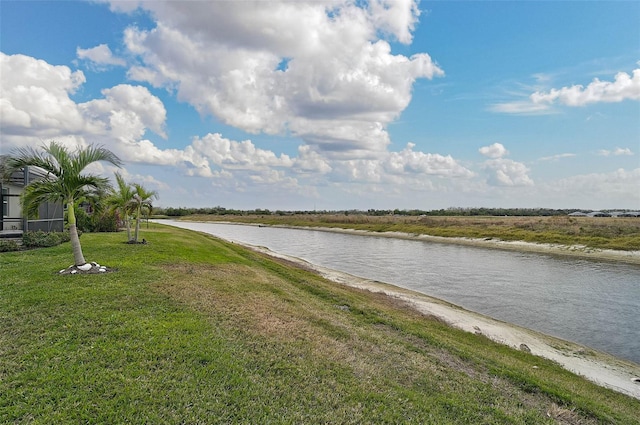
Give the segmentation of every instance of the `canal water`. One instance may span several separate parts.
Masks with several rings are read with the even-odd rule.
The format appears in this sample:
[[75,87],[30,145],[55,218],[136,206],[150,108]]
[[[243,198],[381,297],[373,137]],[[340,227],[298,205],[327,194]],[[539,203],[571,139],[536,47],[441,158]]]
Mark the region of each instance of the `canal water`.
[[582,344],[640,364],[640,266],[534,253],[524,253],[449,244],[371,236],[365,236],[312,230],[211,223],[162,221],[167,224],[208,233],[224,239],[266,247],[275,252],[301,258],[311,263],[420,292],[458,305],[470,310],[560,338]]

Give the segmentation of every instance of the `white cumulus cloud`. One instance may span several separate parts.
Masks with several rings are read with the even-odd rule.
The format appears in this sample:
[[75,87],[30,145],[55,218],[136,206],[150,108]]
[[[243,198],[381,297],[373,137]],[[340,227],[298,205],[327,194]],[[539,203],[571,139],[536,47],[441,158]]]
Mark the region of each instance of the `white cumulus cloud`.
[[629,148],[622,148],[618,147],[613,150],[600,150],[598,151],[598,155],[607,157],[608,156],[632,156],[633,154],[632,150]]
[[84,49],[78,47],[76,50],[77,57],[80,59],[87,60],[93,63],[99,67],[104,66],[126,66],[126,60],[114,56],[108,45],[104,44],[101,44],[92,48]]
[[257,148],[250,140],[238,142],[223,137],[218,133],[213,134],[209,134],[201,138],[195,138],[192,143],[193,149],[206,158],[214,164],[230,169],[262,169],[272,167],[291,167],[293,162],[289,156],[284,154],[276,156],[274,152]]
[[507,155],[508,153],[507,149],[500,143],[495,143],[488,146],[480,147],[479,152],[484,156],[495,159],[496,158],[500,158]]
[[532,186],[534,183],[528,174],[530,170],[525,164],[510,159],[504,158],[510,152],[500,143],[493,144],[479,148],[479,152],[490,159],[486,160],[482,166],[487,174],[487,182],[493,186]]
[[84,120],[76,104],[70,97],[86,80],[82,71],[72,71],[68,66],[55,66],[25,55],[6,55],[0,51],[0,93],[0,116],[3,138],[18,135],[45,138],[56,136],[58,132],[77,133],[83,130]]
[[549,113],[553,105],[557,104],[575,107],[596,103],[606,103],[621,102],[627,100],[640,100],[640,69],[634,69],[630,75],[625,72],[618,72],[612,81],[603,81],[597,78],[586,86],[580,85],[567,86],[558,89],[554,88],[547,90],[538,90],[529,95],[528,99],[502,103],[492,105],[490,109],[495,112],[519,114],[528,114]]
[[585,87],[581,85],[575,85],[558,89],[553,89],[547,92],[535,92],[529,97],[534,104],[550,104],[556,102],[570,106],[582,106],[590,103],[605,102],[618,102],[629,99],[632,100],[640,100],[640,69],[636,69],[632,72],[632,76],[624,72],[619,72],[615,77],[614,82],[602,81],[596,79],[591,83]]
[[502,158],[488,160],[484,163],[484,167],[489,173],[488,183],[491,185],[500,186],[532,186],[534,183],[532,179],[528,176],[529,170],[525,164],[508,159]]
[[166,111],[162,102],[144,87],[122,84],[102,91],[104,99],[96,99],[79,105],[85,116],[96,126],[104,126],[104,131],[108,131],[117,138],[125,140],[136,140],[142,137],[148,128],[161,136],[166,138],[164,127],[166,118]]
[[392,1],[378,0],[365,3],[337,0],[325,2],[307,1],[231,2],[140,2],[141,7],[149,12],[158,24],[152,31],[130,27],[125,34],[126,49],[140,58],[140,64],[128,70],[130,78],[175,91],[179,100],[192,104],[200,113],[213,115],[227,124],[252,133],[276,134],[288,131],[316,149],[344,159],[381,154],[389,144],[387,127],[410,103],[412,87],[416,79],[442,76],[444,71],[424,52],[408,57],[392,53],[388,38],[409,44],[420,13],[415,0]]
[[454,158],[449,155],[445,156],[437,154],[426,153],[413,150],[415,144],[409,143],[406,148],[399,152],[390,152],[384,163],[384,168],[392,174],[403,174],[401,173],[432,175],[444,177],[473,177],[473,172],[458,163]]

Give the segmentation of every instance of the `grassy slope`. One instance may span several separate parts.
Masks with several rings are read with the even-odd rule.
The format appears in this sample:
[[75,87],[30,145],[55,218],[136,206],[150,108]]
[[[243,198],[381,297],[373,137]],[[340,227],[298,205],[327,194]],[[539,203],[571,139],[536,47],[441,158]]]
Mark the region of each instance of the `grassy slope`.
[[232,216],[198,215],[182,217],[187,220],[218,221],[229,221],[277,225],[335,227],[381,232],[390,231],[448,237],[493,238],[509,241],[520,241],[569,245],[583,245],[591,248],[625,250],[640,250],[640,218],[601,218],[560,216],[550,217],[430,217],[395,216],[328,215],[266,216]]
[[82,240],[87,257],[117,268],[117,272],[100,275],[57,276],[56,271],[67,266],[71,257],[69,245],[25,252],[0,254],[0,423],[323,423],[603,423],[640,424],[640,402],[582,380],[550,362],[494,343],[483,337],[458,331],[409,309],[388,298],[327,282],[315,275],[202,234],[155,225],[144,234],[150,245],[124,245],[122,234],[84,234]]

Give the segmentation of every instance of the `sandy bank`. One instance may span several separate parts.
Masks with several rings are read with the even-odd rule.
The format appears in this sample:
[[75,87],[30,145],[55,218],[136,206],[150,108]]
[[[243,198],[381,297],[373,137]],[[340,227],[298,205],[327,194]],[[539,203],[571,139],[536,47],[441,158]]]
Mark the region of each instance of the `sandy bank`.
[[469,332],[479,333],[495,341],[521,350],[522,344],[526,345],[532,354],[553,360],[567,369],[600,385],[640,399],[640,382],[635,381],[640,378],[640,366],[571,342],[564,341],[547,335],[488,317],[432,297],[416,292],[391,285],[362,278],[309,263],[301,259],[273,252],[267,248],[242,244],[250,248],[274,257],[284,259],[315,271],[330,280],[338,283],[387,295],[403,301],[425,314],[436,316],[450,325]]

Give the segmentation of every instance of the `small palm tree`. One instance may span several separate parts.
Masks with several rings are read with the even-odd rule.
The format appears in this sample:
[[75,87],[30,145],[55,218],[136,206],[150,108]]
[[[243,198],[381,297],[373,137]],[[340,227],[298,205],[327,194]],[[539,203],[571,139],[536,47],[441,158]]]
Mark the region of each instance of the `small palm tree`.
[[135,193],[131,184],[126,183],[123,177],[119,173],[115,173],[117,185],[117,189],[113,189],[106,201],[107,204],[112,212],[116,213],[120,216],[120,220],[124,222],[127,230],[127,241],[132,241],[131,235],[130,214],[134,212],[134,208],[132,201]]
[[158,195],[156,191],[147,191],[141,184],[133,183],[134,193],[131,203],[135,206],[135,215],[136,223],[134,237],[134,242],[138,243],[138,238],[140,226],[140,219],[144,209],[149,215],[152,210],[152,200],[158,198]]
[[91,192],[107,188],[109,184],[107,179],[96,175],[88,174],[82,174],[86,167],[95,162],[106,161],[118,166],[122,165],[120,159],[110,151],[104,148],[91,145],[86,148],[79,148],[73,152],[56,142],[51,142],[48,146],[44,145],[40,151],[32,148],[24,148],[16,150],[5,163],[6,173],[11,173],[24,167],[31,166],[40,168],[48,174],[43,179],[30,182],[24,189],[21,199],[23,210],[29,216],[37,215],[39,205],[45,202],[62,202],[66,205],[70,236],[74,259],[74,264],[78,266],[86,264],[81,247],[76,226],[75,205],[77,200]]

